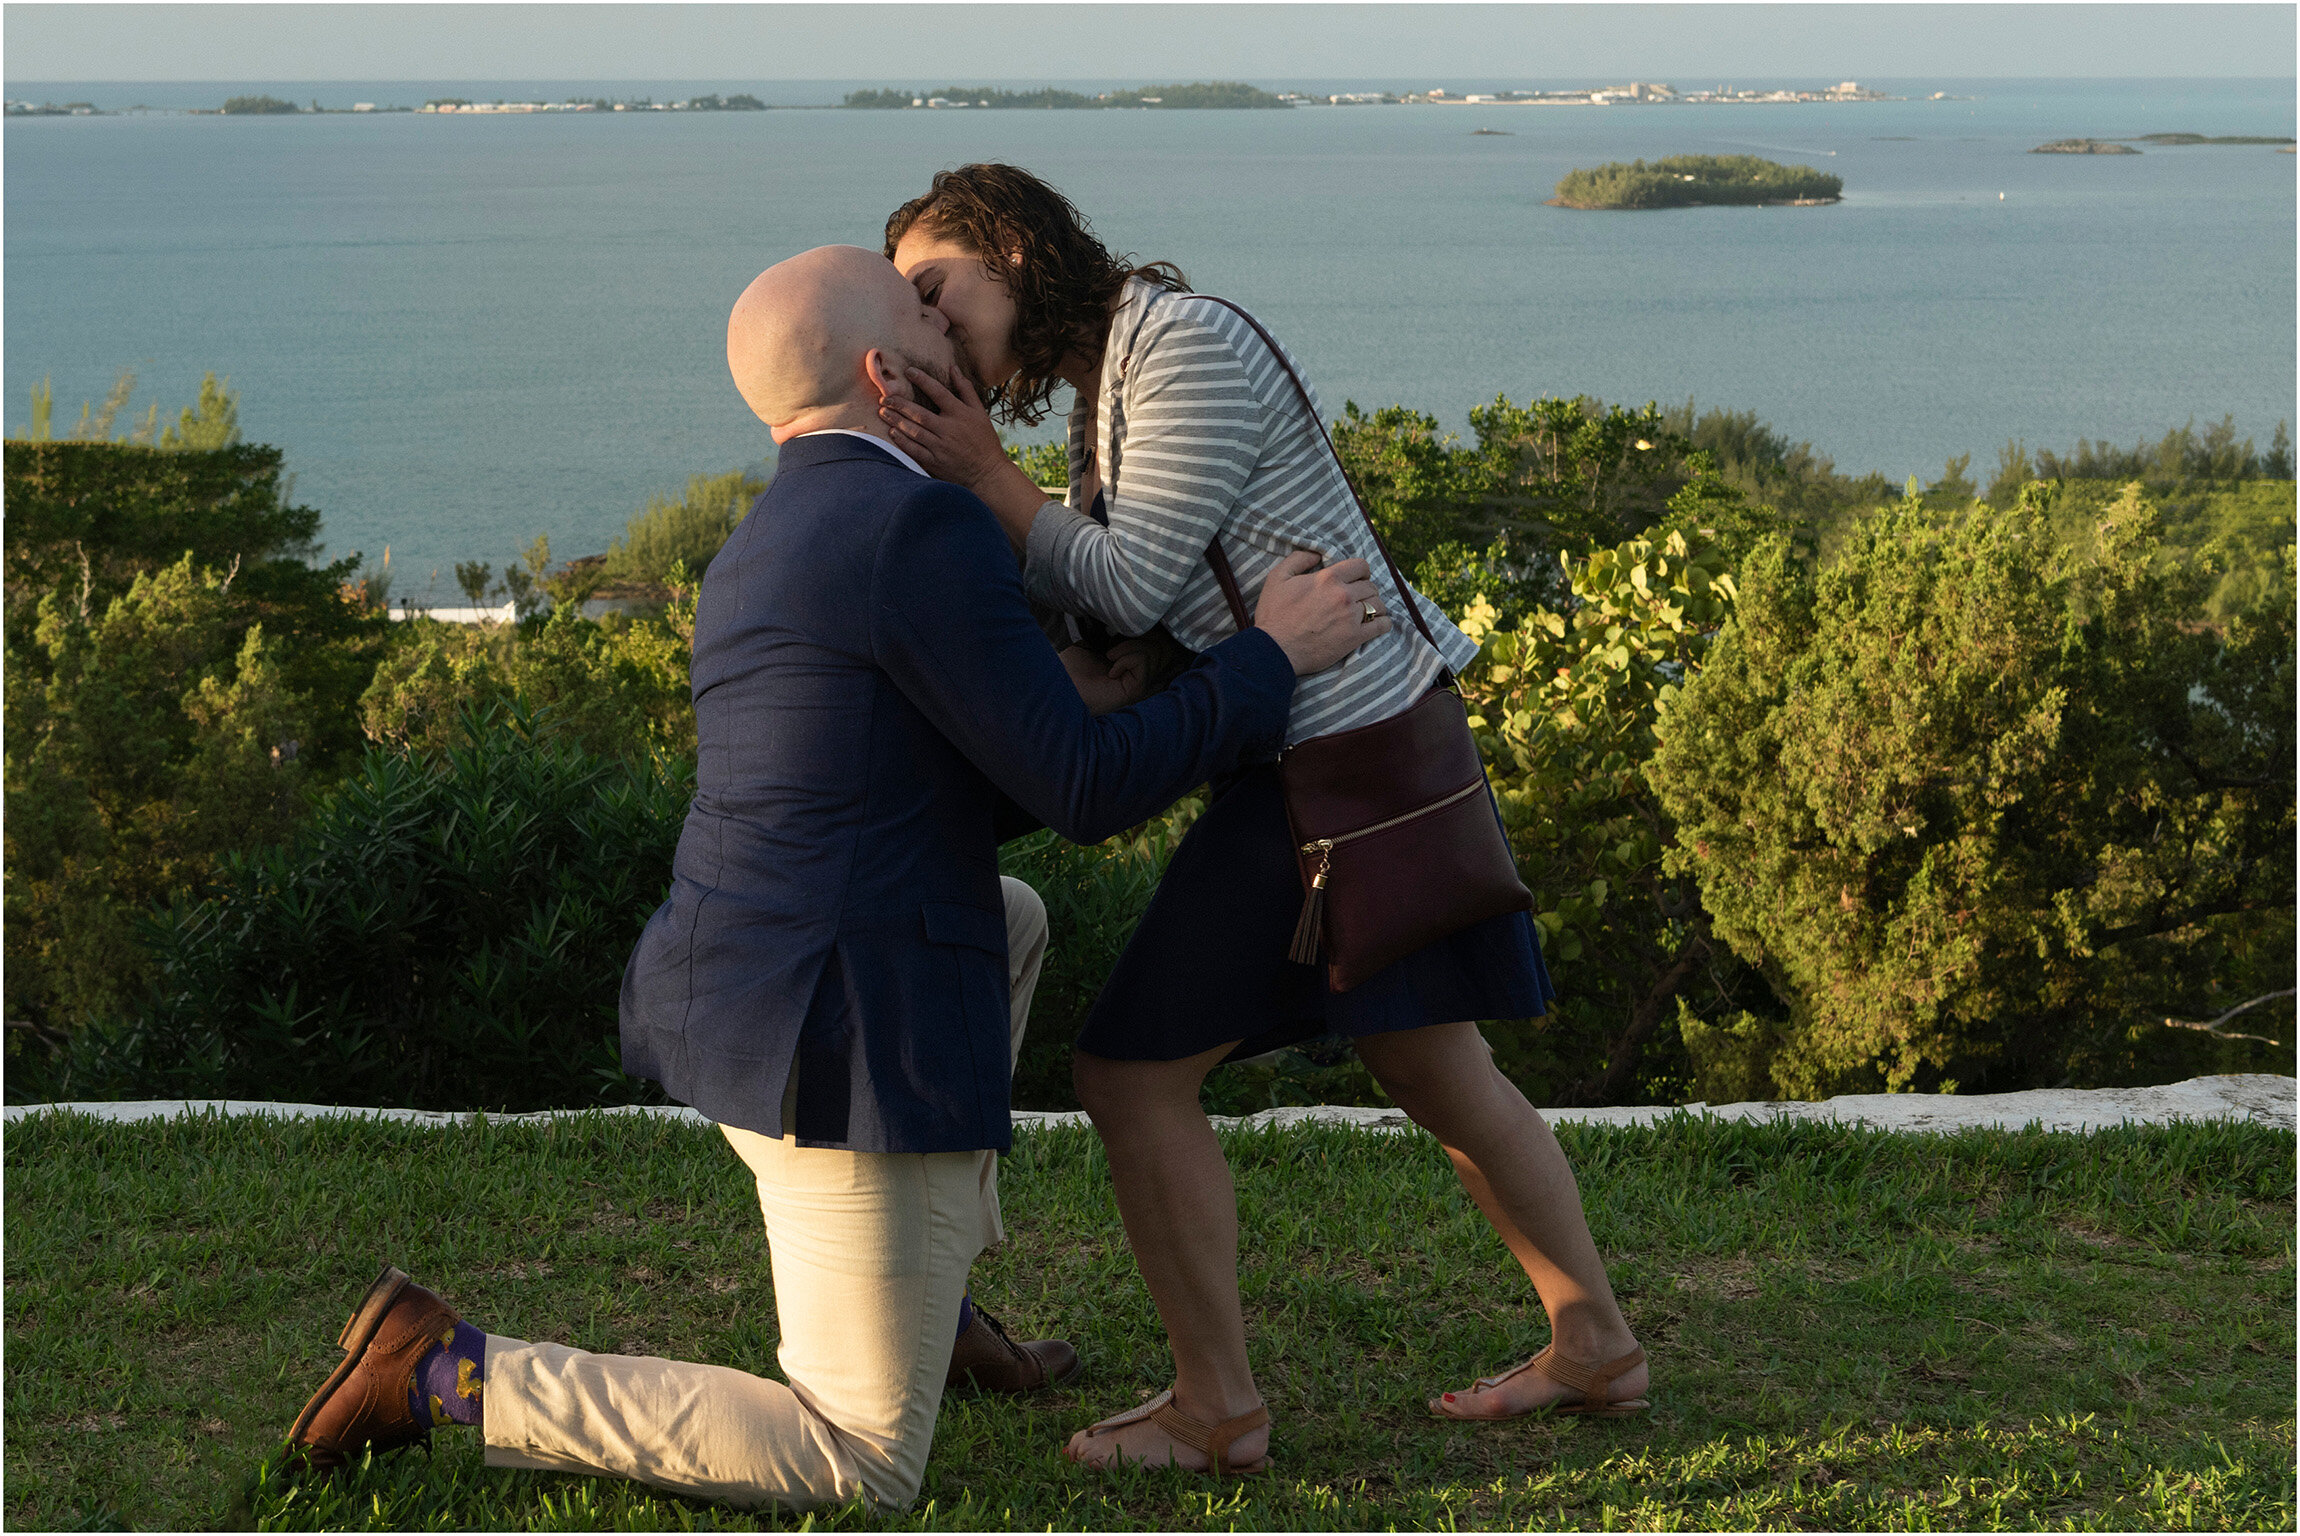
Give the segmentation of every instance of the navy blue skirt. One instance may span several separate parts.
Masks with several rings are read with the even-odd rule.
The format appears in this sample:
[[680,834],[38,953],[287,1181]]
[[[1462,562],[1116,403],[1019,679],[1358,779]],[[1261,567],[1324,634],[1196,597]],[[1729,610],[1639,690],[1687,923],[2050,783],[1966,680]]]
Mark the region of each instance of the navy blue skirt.
[[1464,1020],[1522,1018],[1545,1014],[1555,996],[1529,913],[1515,912],[1487,920],[1412,953],[1346,993],[1330,991],[1324,966],[1299,965],[1286,959],[1304,896],[1274,765],[1246,769],[1215,784],[1213,802],[1181,842],[1140,924],[1107,981],[1075,1043],[1079,1051],[1115,1060],[1175,1061],[1235,1040],[1237,1058],[1324,1035],[1361,1036]]

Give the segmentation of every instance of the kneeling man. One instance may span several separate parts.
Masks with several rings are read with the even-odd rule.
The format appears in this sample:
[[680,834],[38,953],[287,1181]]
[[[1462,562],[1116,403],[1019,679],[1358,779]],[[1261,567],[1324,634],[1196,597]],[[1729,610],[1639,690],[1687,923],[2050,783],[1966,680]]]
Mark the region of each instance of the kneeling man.
[[[1360,623],[1373,592],[1363,560],[1322,569],[1307,551],[1282,562],[1260,593],[1256,627],[1216,645],[1160,694],[1096,716],[1032,617],[1008,540],[973,493],[931,480],[884,438],[880,401],[908,393],[907,366],[947,378],[954,360],[942,318],[876,253],[828,246],[773,266],[746,289],[729,322],[729,359],[737,384],[783,448],[774,482],[708,569],[700,597],[691,670],[698,729],[697,790],[674,861],[674,885],[631,957],[622,1002],[624,1064],[715,1120],[756,1177],[769,1243],[786,1384],[719,1365],[606,1355],[488,1335],[389,1268],[344,1331],[345,1358],[291,1432],[317,1465],[422,1438],[436,1422],[478,1423],[491,1465],[609,1474],[742,1505],[909,1504],[920,1485],[976,1253],[999,1237],[995,1154],[1009,1145],[1014,983],[997,842],[1034,821],[1088,844],[1150,817],[1211,776],[1278,751],[1296,677],[1334,665],[1388,626]],[[1037,1365],[1070,1363],[1060,1349],[1023,1349]]]

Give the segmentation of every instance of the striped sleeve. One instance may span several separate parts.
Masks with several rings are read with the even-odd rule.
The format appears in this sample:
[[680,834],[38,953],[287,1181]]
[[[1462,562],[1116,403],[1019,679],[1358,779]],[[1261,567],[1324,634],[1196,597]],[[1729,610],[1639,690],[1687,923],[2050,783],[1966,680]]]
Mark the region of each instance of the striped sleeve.
[[1057,607],[1096,614],[1125,634],[1144,634],[1159,623],[1203,565],[1207,544],[1236,507],[1261,455],[1265,427],[1262,410],[1236,346],[1216,326],[1188,314],[1185,305],[1166,305],[1154,310],[1135,341],[1123,391],[1123,458],[1115,480],[1123,489],[1108,505],[1108,528],[1075,511],[1050,504],[1040,509],[1027,538],[1025,583],[1033,597]]

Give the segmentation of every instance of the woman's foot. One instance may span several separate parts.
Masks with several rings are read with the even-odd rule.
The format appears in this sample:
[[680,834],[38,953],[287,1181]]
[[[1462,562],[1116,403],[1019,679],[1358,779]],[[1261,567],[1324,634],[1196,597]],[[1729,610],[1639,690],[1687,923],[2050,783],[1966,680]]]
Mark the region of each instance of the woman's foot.
[[1156,1466],[1172,1465],[1199,1472],[1215,1471],[1212,1452],[1221,1452],[1226,1470],[1233,1475],[1266,1469],[1270,1431],[1267,1409],[1258,1404],[1219,1421],[1191,1414],[1175,1405],[1171,1390],[1137,1408],[1102,1421],[1075,1434],[1062,1452],[1067,1460],[1100,1469],[1123,1463]]
[[1482,1379],[1466,1391],[1446,1393],[1427,1404],[1437,1416],[1468,1421],[1504,1420],[1550,1409],[1570,1413],[1601,1413],[1610,1404],[1616,1413],[1644,1408],[1650,1374],[1641,1349],[1635,1347],[1605,1364],[1597,1366],[1560,1355],[1554,1344],[1539,1354],[1498,1377]]

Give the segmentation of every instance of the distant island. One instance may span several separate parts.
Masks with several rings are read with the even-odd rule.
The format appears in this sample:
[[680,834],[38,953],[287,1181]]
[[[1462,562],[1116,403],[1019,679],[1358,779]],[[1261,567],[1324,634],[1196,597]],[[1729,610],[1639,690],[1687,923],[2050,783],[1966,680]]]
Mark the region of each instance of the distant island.
[[1243,83],[1217,81],[1191,84],[1156,85],[1092,95],[1052,88],[1023,92],[986,87],[945,87],[933,93],[898,90],[859,90],[848,93],[842,104],[844,108],[878,110],[940,110],[973,109],[1007,110],[1214,109],[1291,109],[1293,102]]
[[2123,143],[2085,138],[2073,138],[2053,141],[2035,147],[2029,152],[2036,154],[2101,155],[2137,155],[2143,152]]
[[2139,136],[2135,142],[2172,146],[2215,145],[2281,146],[2294,144],[2295,140],[2289,137],[2238,136],[2209,136],[2192,133],[2157,133]]
[[1550,205],[1582,210],[1639,209],[1725,205],[1754,206],[1815,206],[1841,200],[1842,179],[1807,166],[1789,166],[1748,155],[1721,156],[1685,155],[1651,162],[1615,163],[1571,172],[1558,183]]

